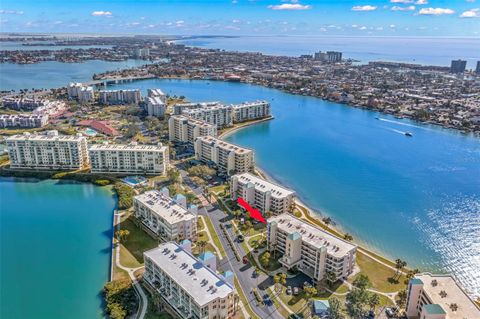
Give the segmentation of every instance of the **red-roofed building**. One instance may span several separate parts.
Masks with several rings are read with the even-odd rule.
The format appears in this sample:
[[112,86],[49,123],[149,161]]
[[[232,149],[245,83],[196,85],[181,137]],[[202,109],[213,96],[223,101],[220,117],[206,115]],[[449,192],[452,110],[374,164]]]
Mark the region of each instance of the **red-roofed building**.
[[83,120],[79,122],[78,121],[77,125],[82,126],[87,126],[95,130],[100,133],[111,136],[115,136],[119,135],[119,133],[116,129],[111,126],[110,125],[108,121],[88,120]]

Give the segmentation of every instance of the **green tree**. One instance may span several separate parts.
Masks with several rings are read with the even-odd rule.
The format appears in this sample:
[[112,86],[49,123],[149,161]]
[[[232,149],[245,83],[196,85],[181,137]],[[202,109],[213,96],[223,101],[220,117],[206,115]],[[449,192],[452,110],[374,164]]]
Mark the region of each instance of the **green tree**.
[[396,259],[395,262],[395,266],[396,270],[395,277],[399,277],[401,269],[407,266],[407,263],[404,261],[400,259]]
[[402,290],[398,292],[396,302],[397,306],[401,309],[403,309],[406,305],[407,296],[407,292],[406,290]]
[[331,288],[332,288],[334,283],[335,283],[337,279],[336,275],[332,272],[331,271],[327,271],[325,275],[325,279],[327,283],[327,285]]
[[279,273],[273,276],[275,277],[273,278],[275,285],[276,290],[278,291],[281,289],[281,285],[285,285],[286,283],[287,275],[284,273]]
[[379,295],[373,293],[369,295],[368,301],[368,305],[369,305],[371,310],[375,310],[375,307],[379,305],[380,301]]
[[197,243],[197,244],[199,247],[199,249],[200,247],[203,254],[205,252],[205,248],[207,244],[207,241],[201,240],[200,239]]
[[270,261],[271,256],[270,252],[266,251],[268,252],[263,253],[261,257],[260,258],[260,262],[264,268],[268,268]]
[[177,169],[173,168],[172,168],[167,171],[167,176],[170,182],[175,184],[179,182],[180,180],[180,173]]
[[361,274],[357,276],[353,282],[353,285],[357,288],[363,290],[364,290],[368,289],[371,285],[371,283],[369,277],[365,275]]
[[332,319],[340,319],[342,318],[341,305],[340,301],[335,297],[331,297],[329,300],[330,309],[329,310],[329,317]]
[[304,296],[306,300],[308,300],[314,296],[318,293],[316,288],[311,286],[307,286],[309,287],[304,287]]
[[353,240],[353,236],[348,233],[344,234],[344,239],[348,241],[352,241]]
[[323,219],[322,217],[322,222],[323,220],[324,224],[328,226],[330,223],[331,225],[332,219],[329,217],[324,217]]

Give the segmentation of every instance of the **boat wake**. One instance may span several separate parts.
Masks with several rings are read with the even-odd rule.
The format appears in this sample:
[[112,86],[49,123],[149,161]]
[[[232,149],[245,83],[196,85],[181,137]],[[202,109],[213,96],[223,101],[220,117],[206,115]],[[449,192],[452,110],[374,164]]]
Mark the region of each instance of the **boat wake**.
[[378,120],[389,123],[400,125],[404,126],[417,128],[426,130],[430,130],[429,129],[424,127],[412,124],[402,122],[393,120],[391,120],[383,118],[377,118]]

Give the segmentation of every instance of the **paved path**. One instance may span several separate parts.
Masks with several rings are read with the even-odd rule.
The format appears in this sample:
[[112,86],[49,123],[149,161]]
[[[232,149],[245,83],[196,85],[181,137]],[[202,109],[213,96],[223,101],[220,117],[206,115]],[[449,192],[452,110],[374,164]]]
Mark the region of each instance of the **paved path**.
[[[143,319],[146,313],[148,305],[148,300],[146,295],[137,279],[134,274],[136,270],[143,268],[144,267],[140,267],[134,268],[124,267],[120,262],[120,244],[116,242],[115,246],[115,263],[117,267],[127,272],[134,286],[136,292],[140,299],[140,304],[136,316],[137,319]],[[120,223],[122,214],[115,213],[115,227],[116,231],[120,230]]]
[[222,256],[221,252],[217,246],[216,246],[211,233],[210,232],[209,228],[207,227],[206,220],[205,221],[206,216],[198,216],[198,218],[201,218],[203,222],[204,228],[202,231],[206,231],[208,238],[208,242],[214,247],[218,257],[220,260],[222,257]]

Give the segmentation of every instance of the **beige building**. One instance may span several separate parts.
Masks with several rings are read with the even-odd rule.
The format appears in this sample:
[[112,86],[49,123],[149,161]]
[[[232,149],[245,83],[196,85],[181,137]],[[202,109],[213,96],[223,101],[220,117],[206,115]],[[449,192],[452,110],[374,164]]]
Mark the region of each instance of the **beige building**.
[[265,101],[257,101],[253,102],[248,102],[240,104],[232,105],[233,111],[233,119],[234,123],[236,123],[268,117],[271,116],[270,104]]
[[269,251],[277,251],[283,256],[278,260],[282,265],[288,269],[295,267],[316,281],[322,280],[328,273],[332,273],[336,279],[345,279],[353,272],[355,264],[356,250],[356,246],[300,219],[290,214],[283,214],[268,219],[267,232],[267,240]]
[[264,213],[269,212],[274,215],[278,215],[292,211],[295,203],[295,192],[292,191],[273,183],[269,182],[250,173],[244,173],[231,176],[230,181],[230,188],[231,198],[235,200],[239,197],[245,200],[248,204]]
[[103,104],[138,104],[141,99],[141,95],[140,90],[136,89],[128,89],[124,90],[107,90],[99,91],[99,102]]
[[157,175],[165,175],[166,173],[169,161],[168,147],[161,144],[157,145],[139,145],[134,143],[126,145],[118,144],[111,144],[105,143],[92,145],[89,149],[89,153],[92,173],[134,174]]
[[409,283],[407,293],[407,303],[406,310],[408,319],[476,319],[480,318],[480,309],[468,296],[451,275],[433,275],[429,273],[421,273],[412,278]]
[[163,118],[165,115],[165,111],[166,107],[160,96],[155,96],[153,97],[147,97],[146,100],[146,108],[148,116],[151,116]]
[[135,215],[143,224],[146,227],[163,241],[179,241],[183,239],[195,240],[197,227],[197,207],[193,206],[187,207],[186,198],[182,195],[171,198],[165,193],[155,190],[153,190],[134,197],[134,205]]
[[221,140],[211,136],[204,136],[196,138],[194,146],[196,158],[206,162],[213,163],[222,171],[230,175],[253,171],[254,167],[254,151],[250,149],[244,148]]
[[235,311],[235,292],[233,284],[191,254],[188,248],[183,247],[173,242],[168,242],[144,253],[145,267],[144,280],[158,295],[169,310],[175,313],[177,318],[214,319],[226,319],[233,318]]
[[206,106],[201,108],[193,109],[186,109],[182,111],[182,114],[188,117],[204,121],[210,124],[214,125],[218,128],[228,127],[233,125],[233,109],[231,106],[219,105],[214,105],[212,106]]
[[217,136],[217,129],[215,125],[210,124],[203,121],[194,119],[181,115],[172,115],[169,119],[169,140],[174,142],[187,143],[191,144],[193,146],[196,138],[202,136]]
[[81,135],[59,135],[57,131],[49,131],[45,134],[34,134],[26,133],[9,137],[6,141],[10,162],[11,168],[19,169],[58,170],[66,170],[83,169],[88,167],[89,163],[86,138]]
[[18,127],[25,128],[29,128],[42,127],[48,124],[48,119],[49,119],[48,115],[44,114],[0,114],[0,128]]

